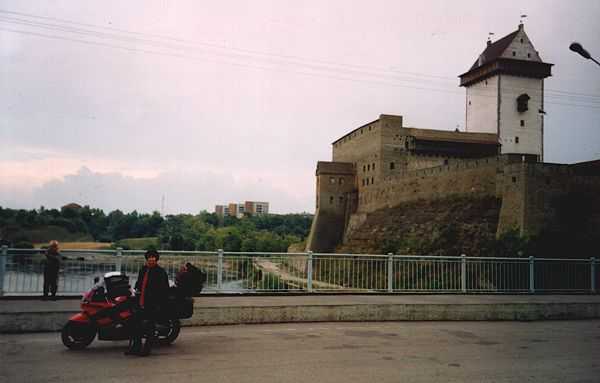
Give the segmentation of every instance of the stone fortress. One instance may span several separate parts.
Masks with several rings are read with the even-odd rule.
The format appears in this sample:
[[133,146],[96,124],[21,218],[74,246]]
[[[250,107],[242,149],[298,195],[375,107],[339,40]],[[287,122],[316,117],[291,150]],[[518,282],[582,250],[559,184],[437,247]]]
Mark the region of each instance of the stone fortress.
[[593,190],[598,197],[590,208],[591,220],[600,228],[600,160],[569,165],[544,163],[544,79],[550,76],[552,64],[544,63],[528,37],[521,22],[516,31],[493,43],[488,41],[487,46],[469,70],[460,76],[460,85],[466,88],[466,132],[419,129],[404,126],[402,116],[381,114],[378,119],[355,129],[332,143],[332,161],[319,161],[316,170],[316,211],[306,248],[315,252],[332,252],[350,240],[372,213],[385,211],[417,200],[434,201],[450,196],[473,197],[493,197],[500,201],[496,235],[515,228],[522,234],[535,234],[557,222],[557,212],[552,202],[574,190]]

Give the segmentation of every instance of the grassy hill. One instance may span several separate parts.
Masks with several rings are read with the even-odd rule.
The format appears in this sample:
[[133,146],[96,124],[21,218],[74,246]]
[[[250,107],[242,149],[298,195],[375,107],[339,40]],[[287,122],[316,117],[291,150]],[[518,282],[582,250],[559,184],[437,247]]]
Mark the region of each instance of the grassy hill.
[[86,233],[76,232],[71,232],[64,227],[49,225],[43,227],[28,229],[13,227],[15,228],[4,228],[3,233],[5,238],[14,242],[19,241],[27,241],[33,243],[47,243],[51,240],[57,240],[60,242],[88,242],[93,241],[92,236]]
[[[104,242],[63,242],[59,241],[61,249],[78,250],[107,250],[111,249],[112,243]],[[49,242],[44,242],[42,243],[35,243],[34,246],[36,248],[42,248],[47,246]]]
[[126,250],[145,250],[151,247],[159,248],[159,242],[158,237],[145,237],[143,238],[129,238],[123,239],[113,243],[112,247],[116,248],[120,247]]

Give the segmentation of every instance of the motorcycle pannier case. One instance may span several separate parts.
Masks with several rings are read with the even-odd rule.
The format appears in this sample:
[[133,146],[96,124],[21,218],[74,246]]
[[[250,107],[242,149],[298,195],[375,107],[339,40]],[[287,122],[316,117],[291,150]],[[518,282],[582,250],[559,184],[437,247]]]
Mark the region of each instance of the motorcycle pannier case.
[[193,298],[189,297],[179,297],[175,295],[170,295],[167,300],[166,309],[165,311],[169,318],[178,319],[187,319],[192,317],[193,313]]
[[106,292],[107,296],[111,299],[121,296],[131,296],[131,287],[129,283],[129,279],[127,275],[116,272],[111,273],[107,273],[104,278],[104,280],[106,287]]

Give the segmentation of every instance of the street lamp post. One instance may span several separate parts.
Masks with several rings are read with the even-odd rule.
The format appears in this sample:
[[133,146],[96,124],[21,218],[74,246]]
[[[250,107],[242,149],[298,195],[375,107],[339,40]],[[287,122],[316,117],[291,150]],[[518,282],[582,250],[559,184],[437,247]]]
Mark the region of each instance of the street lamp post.
[[573,42],[569,47],[569,49],[577,53],[586,59],[589,59],[593,61],[598,65],[600,66],[600,62],[593,58],[588,51],[584,49],[582,45],[576,42]]

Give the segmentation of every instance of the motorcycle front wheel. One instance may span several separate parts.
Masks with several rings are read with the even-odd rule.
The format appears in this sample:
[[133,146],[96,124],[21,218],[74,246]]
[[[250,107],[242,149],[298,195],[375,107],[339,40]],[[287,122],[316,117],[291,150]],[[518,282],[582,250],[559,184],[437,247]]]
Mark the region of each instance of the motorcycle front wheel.
[[178,319],[169,319],[164,322],[159,322],[156,326],[158,338],[158,343],[161,345],[169,345],[173,343],[177,338],[180,332],[181,324]]
[[92,343],[96,335],[96,329],[93,325],[85,323],[73,322],[69,321],[63,327],[61,333],[61,338],[64,345],[68,348],[74,350],[83,349]]

